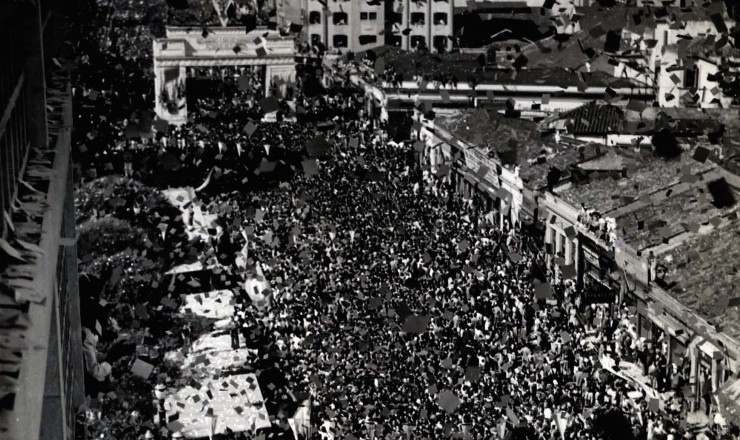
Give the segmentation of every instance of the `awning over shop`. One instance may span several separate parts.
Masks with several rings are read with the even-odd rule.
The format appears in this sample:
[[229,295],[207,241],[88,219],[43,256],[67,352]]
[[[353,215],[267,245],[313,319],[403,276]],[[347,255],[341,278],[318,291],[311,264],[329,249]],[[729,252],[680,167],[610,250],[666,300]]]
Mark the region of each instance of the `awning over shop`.
[[698,351],[712,359],[716,359],[720,360],[724,357],[721,350],[712,342],[706,338],[698,334],[690,343],[688,348],[692,351]]
[[500,198],[507,203],[511,203],[510,202],[512,198],[512,194],[509,191],[502,187],[499,187],[496,191],[495,196]]
[[663,314],[661,314],[652,316],[653,321],[665,332],[671,335],[685,345],[689,339],[687,332],[684,330],[684,326],[672,316]]

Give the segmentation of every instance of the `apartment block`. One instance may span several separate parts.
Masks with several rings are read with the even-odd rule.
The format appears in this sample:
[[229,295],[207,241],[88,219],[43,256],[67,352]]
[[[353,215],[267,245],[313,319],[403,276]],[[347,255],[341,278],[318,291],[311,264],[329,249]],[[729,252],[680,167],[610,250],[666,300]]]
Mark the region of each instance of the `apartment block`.
[[445,52],[452,48],[453,25],[454,5],[453,0],[433,0],[423,1],[401,0],[388,1],[386,5],[388,12],[388,29],[386,33],[386,45],[411,51],[425,49],[435,52]]
[[375,48],[384,45],[384,31],[385,15],[384,2],[379,0],[374,2],[345,0],[304,0],[304,26],[306,38],[311,46],[324,45],[328,50],[345,52],[349,51],[358,52]]

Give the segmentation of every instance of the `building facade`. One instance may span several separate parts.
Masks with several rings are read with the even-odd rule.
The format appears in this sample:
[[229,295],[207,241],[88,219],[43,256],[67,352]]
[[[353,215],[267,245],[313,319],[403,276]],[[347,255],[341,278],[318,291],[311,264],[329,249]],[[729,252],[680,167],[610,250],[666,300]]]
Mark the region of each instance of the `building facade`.
[[[625,27],[622,33],[622,38],[633,43],[634,47],[644,54],[644,58],[641,62],[653,76],[656,88],[656,99],[660,107],[727,108],[732,105],[737,105],[737,101],[723,93],[716,78],[717,73],[724,69],[736,73],[740,68],[740,52],[727,43],[727,36],[723,37],[716,26],[732,29],[736,24],[724,6],[717,2],[716,22],[688,8],[679,18],[683,24],[679,27],[668,21],[653,21],[649,23]],[[726,44],[715,44],[721,42],[724,37]]]
[[311,46],[323,46],[331,52],[359,52],[375,48],[384,45],[384,36],[385,10],[384,1],[369,2],[365,1],[329,0],[303,0],[304,22],[305,37]]
[[[503,228],[518,222],[525,225],[532,210],[535,224],[531,230],[542,235],[544,244],[540,256],[546,264],[551,281],[571,280],[578,286],[585,305],[592,305],[605,314],[614,313],[620,304],[628,308],[635,335],[662,348],[668,361],[666,374],[683,374],[688,382],[685,394],[692,409],[705,411],[704,395],[719,396],[710,403],[716,411],[724,388],[733,386],[740,372],[740,346],[736,312],[725,308],[722,297],[733,294],[722,284],[732,277],[733,269],[722,261],[733,260],[740,241],[732,232],[737,228],[737,207],[713,208],[716,201],[702,200],[708,182],[715,182],[728,175],[715,164],[695,162],[690,151],[677,162],[668,162],[635,153],[633,148],[624,148],[626,159],[633,153],[638,160],[634,169],[608,149],[591,144],[581,145],[586,151],[572,155],[567,163],[551,159],[551,166],[581,171],[547,180],[532,178],[532,169],[549,174],[547,166],[533,162],[519,170],[488,154],[468,138],[463,127],[474,125],[475,121],[467,118],[457,125],[445,122],[451,118],[442,110],[433,121],[417,111],[414,127],[414,149],[421,163],[434,174],[445,179],[467,199],[478,199],[477,205]],[[591,182],[573,183],[579,172],[602,174],[612,177],[591,177]],[[697,307],[696,298],[705,298],[701,301],[716,303],[713,311],[706,311],[706,304]],[[674,178],[676,165],[684,170],[684,177]],[[596,220],[589,216],[594,206],[601,213]],[[621,188],[619,196],[612,196],[607,188]],[[625,182],[642,182],[630,191]],[[620,169],[621,179],[613,175]]]
[[388,14],[387,20],[390,27],[386,30],[386,45],[399,48],[407,51],[422,50],[428,50],[434,52],[446,52],[452,48],[454,4],[453,0],[434,0],[424,1],[402,0],[387,0],[386,7]]
[[[0,295],[0,329],[7,341],[17,341],[0,347],[4,376],[12,383],[0,392],[0,438],[11,440],[74,438],[78,411],[84,400],[84,390],[75,233],[75,223],[70,150],[72,123],[72,109],[69,73],[60,61],[64,55],[63,34],[64,19],[58,12],[65,2],[41,0],[34,2],[1,2],[0,7],[0,31],[4,49],[0,57],[0,104],[2,108],[0,124],[0,203],[5,214],[0,221],[0,232],[9,245],[19,251],[20,259],[4,253],[0,257],[0,274],[4,287]],[[18,239],[35,244],[34,251],[22,248]],[[30,279],[30,284],[17,282],[21,272]],[[41,202],[41,208],[32,209],[32,201]],[[22,215],[21,210],[33,210],[31,215]]]

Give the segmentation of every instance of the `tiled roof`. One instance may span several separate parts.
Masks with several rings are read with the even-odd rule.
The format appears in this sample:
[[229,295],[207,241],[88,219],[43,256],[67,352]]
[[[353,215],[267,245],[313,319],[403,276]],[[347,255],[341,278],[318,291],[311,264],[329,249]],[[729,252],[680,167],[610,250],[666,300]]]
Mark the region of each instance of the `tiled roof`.
[[455,117],[436,121],[441,125],[471,145],[499,150],[506,147],[510,138],[525,143],[538,140],[539,136],[536,130],[536,124],[522,119],[504,117],[493,110],[477,108],[463,110]]
[[550,143],[552,153],[545,156],[543,160],[523,166],[520,170],[519,174],[523,181],[531,188],[536,190],[544,188],[547,184],[547,176],[551,167],[560,170],[563,174],[560,179],[567,179],[570,172],[570,167],[580,162],[587,161],[598,157],[603,154],[603,147],[598,144],[563,141],[559,144]]
[[620,108],[612,105],[599,103],[596,101],[592,101],[579,107],[561,114],[560,119],[569,119],[568,131],[573,134],[597,134],[620,133],[622,130],[624,118],[624,113]]
[[738,295],[738,281],[740,277],[738,262],[740,262],[740,222],[736,219],[705,234],[697,234],[681,245],[658,257],[658,263],[667,269],[664,281],[668,284],[666,290],[683,304],[706,319],[712,319],[721,326],[724,333],[736,339],[740,338],[740,307],[728,307],[728,300]]
[[677,159],[666,159],[655,156],[651,151],[645,151],[635,152],[632,148],[618,147],[608,147],[625,158],[627,163],[627,177],[621,177],[613,173],[590,173],[588,181],[581,183],[574,183],[569,186],[555,190],[559,197],[576,207],[583,203],[588,208],[604,214],[624,206],[639,198],[653,193],[663,188],[679,182],[684,174],[699,174],[717,166],[709,161],[702,163],[698,162],[692,158],[692,151],[686,151]]
[[716,169],[701,176],[701,180],[691,183],[683,182],[661,191],[653,196],[649,202],[639,201],[633,210],[626,211],[621,215],[617,216],[616,221],[621,237],[636,250],[640,250],[659,245],[666,240],[684,233],[695,233],[702,225],[706,226],[710,221],[728,214],[736,210],[737,206],[729,208],[718,208],[712,203],[713,199],[707,188],[708,183],[722,176]]
[[533,189],[540,189],[546,185],[548,172],[551,167],[556,167],[567,174],[569,166],[584,160],[592,159],[603,153],[599,146],[580,142],[574,140],[557,144],[550,138],[542,138],[538,133],[536,123],[518,118],[507,118],[493,111],[482,109],[466,109],[453,116],[439,119],[434,122],[470,144],[498,156],[516,147],[516,165],[520,167],[519,174],[523,181]]

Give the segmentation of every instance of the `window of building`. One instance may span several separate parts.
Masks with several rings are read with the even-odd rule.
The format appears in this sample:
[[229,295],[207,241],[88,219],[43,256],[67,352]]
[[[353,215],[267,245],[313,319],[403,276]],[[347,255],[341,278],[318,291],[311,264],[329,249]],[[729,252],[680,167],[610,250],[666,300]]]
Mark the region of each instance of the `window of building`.
[[448,14],[444,12],[436,12],[438,13],[434,13],[433,17],[435,26],[436,25],[447,25],[448,23]]
[[312,24],[320,24],[321,22],[321,12],[317,11],[311,11],[309,15],[309,23]]
[[311,34],[310,40],[312,46],[317,46],[321,44],[322,42],[321,36],[318,34]]
[[359,38],[359,42],[361,45],[365,45],[375,43],[377,42],[377,36],[375,35],[360,35]]
[[422,12],[416,12],[410,14],[410,21],[412,25],[424,25],[425,23],[425,14]]
[[347,13],[343,12],[336,12],[334,13],[333,14],[333,24],[336,25],[346,25],[348,22],[348,17]]
[[411,47],[418,50],[426,47],[426,40],[424,36],[414,35],[416,36],[411,36]]
[[448,37],[444,36],[437,36],[433,37],[433,43],[434,49],[438,51],[438,52],[442,52],[446,50]]
[[333,46],[336,48],[344,48],[348,47],[348,39],[347,35],[341,34],[337,34],[333,36]]
[[364,21],[366,20],[373,21],[377,20],[377,13],[375,12],[361,12],[360,15],[360,19]]
[[385,39],[385,43],[387,46],[396,47],[400,47],[402,42],[402,37],[399,35],[394,35],[386,34]]
[[392,23],[402,23],[403,21],[403,17],[401,13],[393,12],[395,13],[390,14],[389,17],[389,22]]

